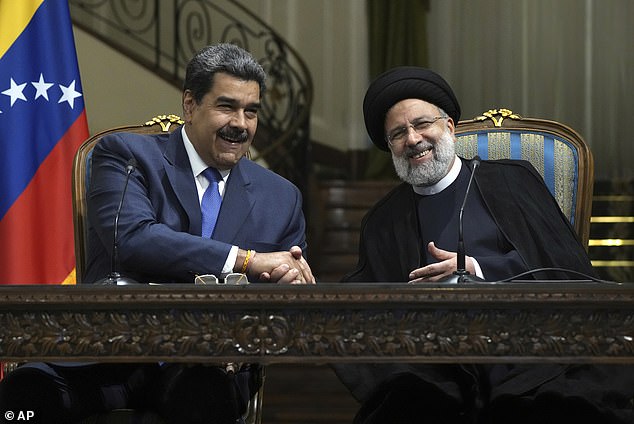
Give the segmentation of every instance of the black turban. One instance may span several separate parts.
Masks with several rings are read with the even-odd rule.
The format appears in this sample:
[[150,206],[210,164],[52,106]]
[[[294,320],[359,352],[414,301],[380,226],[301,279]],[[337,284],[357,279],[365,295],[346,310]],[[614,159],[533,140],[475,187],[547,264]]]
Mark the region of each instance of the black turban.
[[366,128],[369,135],[374,144],[382,150],[389,151],[385,137],[385,131],[384,126],[386,113],[392,106],[402,100],[412,98],[420,99],[435,105],[443,110],[458,124],[460,116],[460,106],[449,84],[437,73],[425,68],[404,66],[394,68],[378,76],[370,85],[366,93],[363,104],[363,110]]

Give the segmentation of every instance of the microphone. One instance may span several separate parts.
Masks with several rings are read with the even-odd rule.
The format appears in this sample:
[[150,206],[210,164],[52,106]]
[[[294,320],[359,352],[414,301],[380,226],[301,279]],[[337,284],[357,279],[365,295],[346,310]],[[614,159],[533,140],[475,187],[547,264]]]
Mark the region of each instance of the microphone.
[[453,274],[441,280],[441,282],[450,283],[475,282],[484,281],[483,279],[475,275],[470,274],[466,269],[466,256],[463,232],[463,216],[464,210],[477,167],[479,166],[481,161],[480,157],[476,155],[471,162],[472,171],[468,183],[463,201],[459,213],[459,219],[457,255],[457,268]]
[[123,204],[129,181],[131,175],[137,167],[137,162],[133,157],[126,163],[126,178],[120,201],[117,208],[114,220],[113,239],[113,248],[111,260],[111,272],[104,278],[98,281],[97,284],[114,285],[120,285],[139,284],[137,281],[123,276],[117,271],[118,265],[118,226],[119,218]]

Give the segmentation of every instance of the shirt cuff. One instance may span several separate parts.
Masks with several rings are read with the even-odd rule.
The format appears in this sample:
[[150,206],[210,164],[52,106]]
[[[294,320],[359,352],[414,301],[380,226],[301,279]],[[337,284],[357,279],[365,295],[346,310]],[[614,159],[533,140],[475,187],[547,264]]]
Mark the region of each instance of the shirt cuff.
[[238,246],[232,246],[228,255],[225,263],[222,270],[222,274],[221,278],[223,278],[228,274],[233,272],[233,267],[234,269],[236,259],[238,254],[238,250],[239,250]]
[[480,278],[484,279],[484,276],[481,268],[479,264],[475,258],[471,257],[472,260],[474,265],[475,275]]

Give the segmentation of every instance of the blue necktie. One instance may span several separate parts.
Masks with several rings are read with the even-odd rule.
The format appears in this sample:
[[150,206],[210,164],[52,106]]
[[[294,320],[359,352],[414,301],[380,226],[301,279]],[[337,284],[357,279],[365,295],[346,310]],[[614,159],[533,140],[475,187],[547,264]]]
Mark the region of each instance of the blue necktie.
[[221,176],[217,169],[209,167],[201,173],[206,177],[209,182],[209,185],[203,195],[201,203],[202,223],[202,237],[210,238],[214,230],[222,201],[218,187],[218,183],[222,177]]

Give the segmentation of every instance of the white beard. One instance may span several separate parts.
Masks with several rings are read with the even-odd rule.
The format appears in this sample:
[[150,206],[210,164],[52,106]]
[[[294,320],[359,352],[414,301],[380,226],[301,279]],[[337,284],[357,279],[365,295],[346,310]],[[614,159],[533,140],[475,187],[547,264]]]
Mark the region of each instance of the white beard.
[[409,155],[414,152],[419,152],[425,150],[432,144],[423,140],[413,147],[407,147],[398,157],[392,150],[392,158],[396,173],[401,180],[415,186],[430,186],[438,182],[448,173],[451,164],[455,156],[455,147],[453,138],[447,128],[436,143],[432,151],[433,156],[432,160],[413,167],[409,161]]

